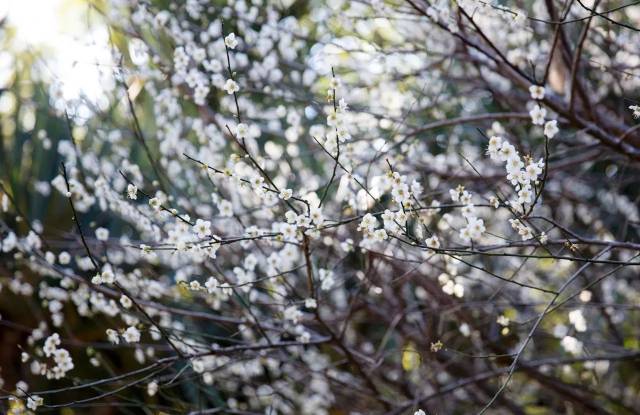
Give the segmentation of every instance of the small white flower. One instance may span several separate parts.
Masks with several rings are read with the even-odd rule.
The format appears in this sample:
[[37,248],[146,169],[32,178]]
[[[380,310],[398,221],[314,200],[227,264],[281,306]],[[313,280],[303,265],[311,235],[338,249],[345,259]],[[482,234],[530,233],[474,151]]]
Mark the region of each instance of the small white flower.
[[233,80],[231,79],[227,79],[224,85],[224,88],[226,92],[230,95],[238,91],[239,91],[239,87],[237,83]]
[[235,49],[238,44],[238,42],[235,33],[231,33],[225,37],[224,41],[226,46],[231,49]]
[[294,212],[290,210],[285,213],[285,217],[287,221],[287,223],[291,224],[295,223],[296,220],[298,215]]
[[503,315],[499,315],[497,319],[497,323],[502,326],[508,326],[510,322],[510,319],[507,317]]
[[357,229],[366,233],[368,233],[373,232],[375,228],[378,224],[378,220],[372,214],[368,213],[366,214],[365,214],[360,223]]
[[464,241],[468,242],[473,239],[479,239],[486,230],[484,224],[483,219],[479,219],[475,217],[467,217],[468,222],[467,226],[460,230],[460,236]]
[[492,136],[489,141],[489,144],[487,149],[487,153],[493,160],[499,159],[499,154],[498,154],[501,148],[502,144],[502,138],[498,136]]
[[581,310],[571,310],[568,315],[570,323],[574,326],[577,332],[585,332],[587,329],[587,325],[586,320],[583,315]]
[[537,181],[539,175],[542,174],[542,166],[538,163],[534,162],[530,162],[526,167],[524,171],[524,178],[528,181],[533,182]]
[[105,228],[101,227],[95,230],[96,238],[101,241],[107,241],[109,237],[109,230]]
[[295,225],[289,224],[284,224],[281,228],[281,232],[285,240],[290,241],[295,241],[295,240],[297,236],[297,229]]
[[468,324],[466,323],[462,323],[459,328],[459,330],[463,336],[467,337],[471,334],[471,330]]
[[232,217],[234,213],[233,210],[233,205],[230,201],[226,200],[220,200],[217,205],[218,206],[219,214],[222,217]]
[[127,195],[129,199],[136,200],[137,198],[137,194],[138,190],[136,186],[132,184],[129,184],[127,188]]
[[136,343],[140,341],[141,335],[139,330],[135,327],[134,326],[130,326],[124,331],[123,336],[124,340],[129,343]]
[[69,264],[71,260],[71,256],[68,252],[64,251],[58,255],[58,260],[61,265],[65,265]]
[[155,198],[150,199],[149,201],[149,205],[152,209],[156,211],[160,210],[161,204],[160,200],[159,199],[154,197]]
[[211,222],[209,221],[205,221],[201,219],[197,219],[195,224],[194,226],[194,230],[197,234],[199,238],[203,238],[211,235]]
[[103,270],[100,276],[101,278],[101,282],[103,283],[112,284],[115,280],[115,275],[111,269],[111,268],[107,266],[107,267],[103,268]]
[[129,309],[132,305],[132,301],[128,296],[122,295],[119,300],[121,304],[124,308]]
[[209,277],[205,283],[205,287],[206,287],[208,293],[211,294],[215,292],[216,287],[218,287],[218,282],[213,276]]
[[388,239],[388,235],[385,229],[378,229],[373,232],[373,238],[377,241],[381,242]]
[[151,381],[147,386],[147,394],[152,397],[153,396],[157,393],[158,389],[158,383],[154,381]]
[[548,236],[543,230],[539,236],[540,243],[544,245],[545,244],[548,242]]
[[311,223],[311,218],[308,217],[302,214],[296,217],[296,225],[299,227],[310,227]]
[[460,199],[460,192],[456,189],[450,189],[449,192],[451,198],[453,202],[458,202]]
[[436,238],[438,237],[434,235],[429,238],[425,240],[426,246],[432,249],[436,249],[440,248],[440,243],[438,238]]
[[311,208],[310,211],[309,216],[311,221],[317,226],[321,226],[324,222],[324,216],[321,209],[319,208]]
[[579,340],[574,337],[570,336],[564,336],[561,341],[561,346],[568,352],[574,355],[581,355],[583,348],[583,344]]
[[327,116],[327,125],[334,127],[339,123],[339,120],[337,112],[332,109],[331,109]]
[[401,183],[393,186],[391,194],[396,202],[401,204],[409,200],[410,196],[409,186],[405,183]]
[[201,373],[203,372],[205,368],[204,363],[201,359],[193,359],[192,362],[192,366],[193,370],[197,373]]
[[501,161],[506,161],[515,158],[519,159],[518,153],[513,145],[506,141],[504,141],[501,146],[500,151],[499,157]]
[[471,235],[470,230],[468,226],[467,226],[460,229],[459,234],[462,240],[463,239],[465,242],[469,242],[471,239]]
[[629,106],[629,110],[630,108],[633,112],[633,117],[636,118],[640,118],[640,105],[631,105],[633,106]]
[[529,87],[529,91],[531,95],[531,98],[535,100],[540,100],[544,99],[545,93],[545,89],[543,86],[533,85]]
[[532,121],[534,125],[543,125],[547,111],[539,105],[536,105],[529,113],[531,117]]
[[243,123],[239,123],[236,128],[236,136],[239,138],[244,138],[247,136],[249,128],[247,124]]
[[351,135],[347,129],[343,126],[342,126],[337,129],[337,135],[340,142],[343,142],[348,141],[351,139]]
[[288,306],[284,311],[284,318],[294,323],[295,324],[297,324],[302,316],[302,312],[299,310],[294,306]]
[[531,188],[529,187],[524,187],[519,191],[518,192],[518,203],[521,204],[526,204],[531,203],[533,197],[533,193]]
[[27,401],[27,406],[30,410],[34,411],[40,406],[43,404],[43,398],[37,395],[30,395]]
[[292,189],[282,189],[279,194],[279,198],[286,201],[287,200],[288,200],[292,197],[293,193]]
[[551,120],[547,122],[546,123],[544,127],[544,135],[549,139],[551,139],[558,133],[559,129],[557,126],[557,120]]
[[117,332],[115,330],[111,329],[107,329],[106,332],[109,341],[114,344],[119,344],[120,340],[120,339]]
[[55,333],[54,333],[46,339],[43,347],[43,351],[45,354],[45,356],[49,357],[54,354],[57,349],[57,345],[58,347],[61,343],[61,340],[59,334]]

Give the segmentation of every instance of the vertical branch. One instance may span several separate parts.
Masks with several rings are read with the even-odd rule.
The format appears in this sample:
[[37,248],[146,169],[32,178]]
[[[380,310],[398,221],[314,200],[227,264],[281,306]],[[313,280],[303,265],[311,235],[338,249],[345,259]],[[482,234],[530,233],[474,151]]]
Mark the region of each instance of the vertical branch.
[[[576,90],[576,84],[578,82],[578,70],[583,48],[589,32],[591,22],[596,12],[595,12],[601,0],[596,0],[594,4],[593,9],[589,18],[584,25],[576,50],[573,57],[572,66],[571,64],[570,88],[569,111],[573,113],[574,103],[574,98]],[[582,103],[587,107],[589,107],[588,97],[583,94],[583,98],[586,102]]]
[[[85,250],[91,261],[96,271],[100,272],[100,266],[93,256],[85,238],[73,201],[73,196],[68,178],[65,164],[62,161],[62,171],[67,189],[67,196],[69,200],[73,215],[73,220],[75,223]],[[168,343],[180,357],[184,357],[183,353],[180,350],[171,340],[169,336],[163,328],[153,320],[150,316],[129,292],[116,281],[115,280],[114,285],[121,293],[129,298],[141,314],[158,330]]]
[[[332,174],[328,183],[319,202],[318,207],[321,207],[336,176],[336,173],[340,156],[340,140],[338,136],[338,129],[337,124],[335,128],[336,138],[336,143],[337,149]],[[337,117],[336,89],[332,87],[333,105],[333,110]],[[335,79],[335,75],[333,67],[331,69],[333,78]]]
[[93,256],[84,236],[82,229],[73,201],[73,194],[70,185],[65,164],[62,162],[61,164],[63,176],[66,185],[67,191],[66,195],[69,201],[72,211],[72,219],[75,223],[83,245],[87,254],[91,261],[96,271],[101,270],[99,265]]

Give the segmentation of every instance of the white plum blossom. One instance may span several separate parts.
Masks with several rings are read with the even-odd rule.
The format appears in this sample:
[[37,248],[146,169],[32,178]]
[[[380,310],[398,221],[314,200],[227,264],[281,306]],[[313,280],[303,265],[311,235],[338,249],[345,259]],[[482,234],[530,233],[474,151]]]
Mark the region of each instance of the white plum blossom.
[[237,83],[232,79],[227,79],[225,83],[223,88],[229,95],[233,94],[238,91],[240,89]]
[[583,348],[583,343],[576,338],[572,336],[564,336],[560,343],[564,350],[573,355],[578,356],[582,354]]
[[236,136],[239,138],[243,138],[247,137],[247,136],[249,129],[248,125],[244,123],[239,123],[236,127]]
[[492,136],[489,141],[489,144],[487,149],[487,153],[491,158],[493,160],[500,160],[500,151],[502,147],[502,142],[503,144],[502,138],[498,136]]
[[117,332],[118,331],[116,331],[112,329],[107,329],[106,332],[108,339],[110,342],[117,345],[120,341],[120,338]]
[[279,194],[279,198],[286,201],[287,200],[288,200],[292,197],[293,193],[292,189],[282,189]]
[[536,100],[540,100],[544,99],[545,95],[545,88],[542,86],[537,85],[533,85],[529,87],[529,91],[532,99]]
[[197,235],[199,238],[203,238],[207,237],[211,235],[211,222],[200,219],[197,219],[195,224],[194,226],[194,230]]
[[96,238],[97,239],[100,241],[107,241],[109,237],[109,230],[105,228],[101,227],[95,230]]
[[530,111],[529,113],[531,117],[532,121],[534,125],[543,125],[545,121],[545,118],[547,113],[546,109],[541,107],[541,106],[536,104]]
[[569,320],[574,327],[577,332],[582,332],[586,331],[587,327],[586,319],[584,317],[581,310],[573,310],[569,312]]
[[372,214],[368,213],[366,214],[365,214],[360,223],[358,227],[358,230],[364,232],[365,234],[372,233],[378,225],[378,221]]
[[557,121],[555,120],[550,120],[545,123],[544,128],[544,134],[547,138],[551,139],[557,134],[559,130],[557,126]]
[[136,343],[140,341],[141,335],[140,331],[135,327],[134,326],[130,326],[124,331],[122,335],[124,339],[127,343]]
[[284,317],[285,319],[290,321],[294,324],[297,324],[302,316],[302,312],[295,306],[288,306],[284,311]]
[[37,410],[38,407],[43,405],[44,401],[43,398],[38,395],[33,395],[33,394],[28,397],[27,402],[27,408],[28,408],[33,411]]
[[136,186],[132,184],[129,184],[127,187],[127,195],[129,199],[136,200],[137,198],[137,196],[138,190]]
[[226,46],[230,49],[235,49],[238,44],[238,41],[236,37],[235,33],[231,33],[225,37],[224,42]]
[[153,397],[157,393],[158,389],[158,384],[156,381],[152,381],[147,384],[147,392],[148,396]]
[[65,377],[67,373],[74,368],[73,360],[68,350],[59,347],[61,344],[61,337],[56,333],[54,333],[45,340],[43,351],[45,356],[53,359],[55,365],[51,365],[46,368],[43,374],[45,374],[48,379],[61,379]]
[[332,271],[324,269],[320,269],[318,272],[319,276],[319,280],[321,281],[321,289],[325,291],[329,290],[334,286],[335,282],[334,274]]
[[467,218],[468,223],[465,227],[460,230],[460,237],[466,242],[479,239],[486,230],[483,219],[471,216]]
[[440,247],[440,242],[436,235],[434,235],[424,241],[426,242],[425,243],[428,248],[435,249],[439,249]]
[[126,309],[131,308],[132,304],[132,300],[127,296],[126,295],[122,295],[119,301],[122,306]]
[[154,197],[149,200],[149,206],[155,211],[159,211],[161,207],[162,206],[160,201],[158,198]]
[[61,343],[60,337],[58,333],[54,333],[46,339],[44,344],[43,351],[47,357],[51,356],[55,351],[57,348]]

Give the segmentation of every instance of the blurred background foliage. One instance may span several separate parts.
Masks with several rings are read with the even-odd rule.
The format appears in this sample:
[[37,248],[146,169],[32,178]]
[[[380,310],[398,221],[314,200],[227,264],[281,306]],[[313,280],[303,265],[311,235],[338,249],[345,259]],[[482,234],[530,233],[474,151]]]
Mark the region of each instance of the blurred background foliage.
[[[68,201],[51,187],[50,181],[59,174],[63,157],[59,151],[59,142],[70,140],[80,147],[89,146],[107,151],[112,143],[98,139],[96,132],[120,134],[130,162],[140,166],[143,175],[153,180],[152,167],[136,134],[136,128],[125,94],[129,94],[142,132],[150,136],[154,133],[153,101],[138,79],[126,70],[133,65],[128,44],[132,37],[141,37],[158,54],[171,59],[173,48],[169,39],[150,30],[144,33],[128,33],[116,24],[110,26],[105,19],[109,1],[84,0],[0,0],[0,185],[0,197],[5,192],[14,200],[18,216],[7,215],[7,225],[21,234],[27,234],[30,225],[40,231],[52,248],[64,246],[71,254],[82,254],[80,244],[69,244],[76,237],[70,231],[74,227]],[[52,385],[45,377],[29,375],[22,364],[20,344],[25,344],[30,333],[44,319],[41,315],[45,302],[37,305],[37,297],[16,294],[7,287],[16,271],[10,264],[0,262],[0,342],[0,376],[7,387],[27,378],[32,389],[46,389]],[[84,319],[73,312],[66,312],[62,332],[86,346],[86,359],[75,359],[74,375],[79,381],[95,379],[96,373],[90,359],[98,359],[106,377],[137,369],[139,365],[135,358],[153,360],[153,358],[114,351],[104,341],[104,328],[116,324],[105,316],[99,316],[103,324],[97,324],[96,318]],[[147,394],[132,389],[113,395],[119,403],[118,407],[92,405],[91,409],[69,408],[42,411],[65,414],[133,414],[140,409],[127,408],[126,400],[134,401]],[[213,387],[202,390],[202,385],[186,378],[174,384],[177,395],[195,402],[206,399],[212,402],[223,402]],[[106,227],[115,235],[127,232],[117,218],[107,217],[94,208],[81,214],[81,224],[88,233],[99,226]],[[288,13],[302,20],[309,9],[306,0],[288,4]],[[83,395],[70,391],[47,400],[53,404],[80,399]],[[158,398],[148,398],[160,411],[163,404],[178,408],[181,402],[157,402]],[[212,93],[207,106],[214,111],[219,108],[218,97]],[[150,2],[162,9],[170,8],[171,1],[159,0]],[[187,102],[185,114],[197,115],[195,106]],[[26,280],[31,280],[30,275],[20,275]],[[0,412],[12,409],[0,406]],[[229,335],[224,333],[207,333],[211,335]],[[211,14],[210,20],[221,18]]]
[[[58,151],[59,142],[73,137],[79,145],[88,135],[91,127],[86,122],[92,111],[99,107],[98,119],[90,122],[102,123],[118,121],[117,101],[112,96],[96,97],[96,83],[100,82],[96,72],[102,69],[111,71],[115,68],[99,68],[100,62],[82,61],[83,57],[93,59],[83,54],[83,36],[107,29],[98,8],[106,2],[56,0],[38,1],[9,0],[0,2],[0,169],[1,195],[5,190],[15,202],[21,214],[29,219],[34,227],[41,228],[50,244],[65,244],[66,233],[72,228],[71,214],[67,201],[51,188],[48,182],[60,172],[61,157]],[[0,262],[0,281],[4,287],[0,294],[0,375],[7,385],[26,378],[33,378],[33,387],[46,388],[48,383],[45,378],[33,377],[21,372],[19,344],[24,344],[31,331],[41,320],[39,306],[31,296],[16,296],[7,287],[11,265]],[[91,368],[90,357],[96,357],[111,374],[136,367],[135,361],[121,360],[117,352],[103,360],[99,344],[86,348],[87,358],[76,361],[79,378],[87,378]],[[73,332],[75,338],[89,344],[103,338],[103,330],[74,313],[66,313],[64,331]],[[7,218],[9,226],[21,233],[28,233],[28,223],[10,214]],[[91,211],[82,215],[83,226],[94,227],[105,219]],[[124,36],[115,34],[113,44],[125,48]],[[131,162],[143,164],[138,151],[131,151]],[[91,411],[98,414],[116,413],[111,407]],[[63,409],[62,414],[84,413],[77,409]],[[141,98],[137,104],[144,120],[144,103]],[[69,392],[64,399],[74,399],[74,392]],[[109,367],[110,362],[119,362],[120,367]],[[126,408],[117,412],[129,413]],[[68,98],[71,105],[63,105]],[[111,87],[107,83],[105,92]]]

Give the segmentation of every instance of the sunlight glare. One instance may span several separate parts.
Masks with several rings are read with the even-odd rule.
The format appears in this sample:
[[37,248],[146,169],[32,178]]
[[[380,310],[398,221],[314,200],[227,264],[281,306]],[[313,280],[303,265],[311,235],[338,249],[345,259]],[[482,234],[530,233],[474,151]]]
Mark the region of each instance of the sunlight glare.
[[8,25],[15,30],[15,39],[14,46],[20,51],[33,54],[40,57],[39,62],[43,78],[52,80],[52,95],[63,103],[56,102],[56,106],[67,105],[72,101],[83,100],[90,104],[104,107],[106,100],[104,91],[113,86],[114,63],[110,52],[107,28],[95,11],[89,9],[87,3],[75,0],[9,0],[7,14]]

